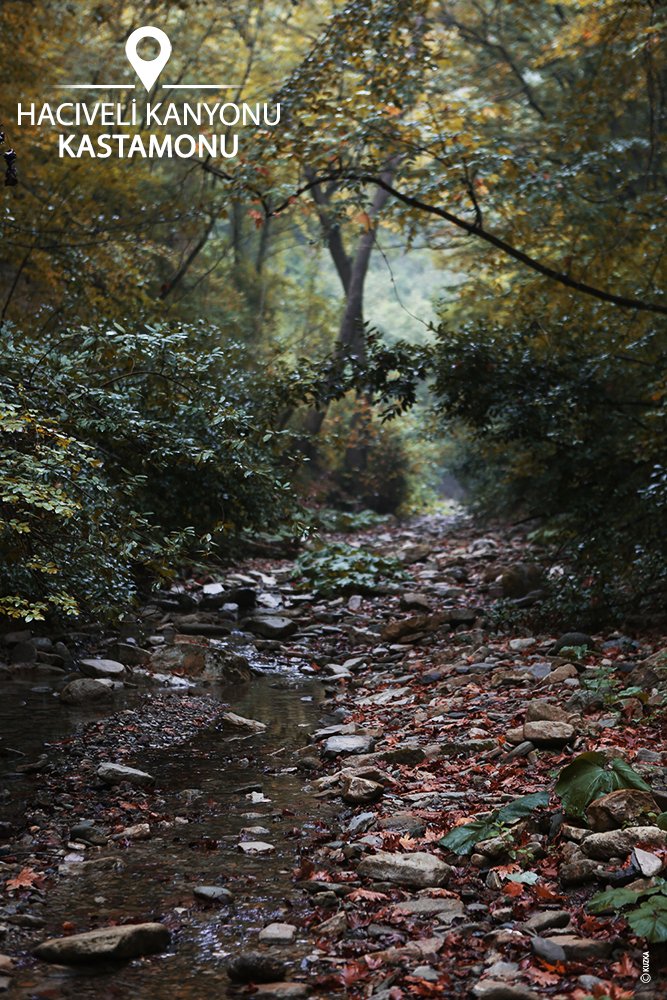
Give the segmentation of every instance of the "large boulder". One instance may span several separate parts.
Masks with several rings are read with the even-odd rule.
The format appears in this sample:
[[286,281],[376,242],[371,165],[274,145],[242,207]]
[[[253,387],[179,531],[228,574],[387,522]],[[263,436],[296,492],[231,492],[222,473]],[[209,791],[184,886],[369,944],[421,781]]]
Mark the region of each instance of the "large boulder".
[[417,852],[408,854],[392,853],[380,851],[374,855],[362,860],[358,868],[358,874],[378,881],[387,882],[410,888],[443,887],[449,880],[451,867],[432,854],[424,852]]
[[145,955],[162,952],[169,946],[171,938],[170,932],[162,923],[146,923],[103,928],[63,938],[53,938],[42,943],[33,951],[36,957],[45,961],[67,965],[86,964],[99,961],[120,960],[128,960]]
[[647,825],[653,816],[661,811],[650,793],[636,789],[619,789],[600,797],[590,804],[586,811],[586,818],[591,829],[596,832],[606,832],[630,825],[635,826]]
[[152,670],[163,673],[176,673],[181,676],[196,677],[213,680],[232,681],[236,680],[245,681],[251,679],[252,673],[247,658],[219,640],[213,645],[204,640],[188,639],[181,637],[172,644],[159,647],[152,653],[150,666]]
[[121,663],[115,660],[99,658],[84,659],[80,663],[80,669],[82,673],[91,678],[101,679],[122,680],[126,673],[126,667]]
[[65,686],[59,696],[63,703],[69,705],[80,705],[111,700],[113,696],[113,686],[92,678],[75,679]]
[[627,828],[592,834],[582,842],[581,849],[587,857],[600,860],[607,860],[613,857],[623,858],[629,854],[632,849],[638,846],[648,848],[667,848],[667,832],[655,826],[633,826]]

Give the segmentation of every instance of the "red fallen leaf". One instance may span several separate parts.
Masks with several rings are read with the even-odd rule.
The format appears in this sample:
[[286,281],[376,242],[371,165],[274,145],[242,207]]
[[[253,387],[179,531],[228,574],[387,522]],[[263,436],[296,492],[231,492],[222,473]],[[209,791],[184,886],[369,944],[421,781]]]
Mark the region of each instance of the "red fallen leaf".
[[554,902],[559,901],[563,898],[562,896],[552,890],[549,886],[538,883],[533,888],[535,895],[541,900]]
[[339,978],[341,983],[346,986],[352,985],[366,978],[369,971],[365,963],[359,962],[355,962],[345,967],[339,974]]
[[24,867],[15,878],[7,881],[5,888],[8,891],[23,888],[30,888],[34,886],[40,887],[44,881],[44,876],[28,867]]
[[628,954],[624,953],[621,959],[611,966],[612,970],[621,976],[633,977],[634,978],[638,977],[640,972],[639,968],[634,964]]
[[370,901],[385,900],[389,898],[386,894],[369,890],[361,889],[357,889],[346,896],[346,899],[353,902],[359,900],[368,900]]
[[557,984],[560,980],[561,977],[557,974],[543,969],[535,968],[529,968],[524,970],[524,974],[532,981],[540,985],[548,986]]
[[524,887],[522,884],[514,882],[508,882],[503,885],[503,892],[507,895],[511,897],[517,897],[521,895],[524,891]]
[[70,933],[74,931],[76,926],[73,922],[69,921],[64,921],[61,925],[62,930],[67,933]]

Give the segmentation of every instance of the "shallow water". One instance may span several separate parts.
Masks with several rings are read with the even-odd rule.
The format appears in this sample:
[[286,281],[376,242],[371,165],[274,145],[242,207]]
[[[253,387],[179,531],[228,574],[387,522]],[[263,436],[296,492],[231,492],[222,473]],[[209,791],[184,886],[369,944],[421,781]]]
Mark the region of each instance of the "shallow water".
[[[287,897],[307,898],[294,890],[293,869],[299,865],[300,832],[316,824],[319,810],[324,824],[330,807],[303,793],[304,776],[293,771],[292,749],[302,746],[321,715],[322,690],[315,682],[272,674],[232,688],[208,689],[239,714],[268,723],[268,730],[262,735],[231,734],[216,727],[203,731],[186,744],[167,750],[145,750],[138,765],[157,776],[159,796],[167,802],[159,811],[186,819],[190,810],[181,793],[186,789],[202,789],[207,814],[164,830],[155,829],[152,839],[123,850],[105,848],[86,852],[86,858],[112,855],[122,861],[120,870],[76,872],[76,866],[49,891],[42,914],[47,922],[42,937],[62,936],[62,921],[71,921],[78,931],[116,922],[163,919],[174,929],[173,946],[169,954],[140,960],[112,970],[69,970],[43,965],[18,972],[13,995],[24,1000],[86,998],[200,998],[234,996],[224,971],[227,958],[242,948],[255,948],[259,930],[273,919],[292,922]],[[78,723],[110,713],[63,709],[52,704],[53,695],[23,690],[0,700],[1,741],[36,756],[42,743],[64,738]],[[244,856],[237,847],[241,828],[259,825],[270,831],[252,838],[273,843],[276,852],[265,856]],[[224,885],[236,895],[234,905],[220,907],[193,900],[193,885]],[[307,946],[297,940],[296,946],[272,950],[291,961],[290,978],[306,960]],[[238,787],[258,783],[270,802],[253,804]],[[30,733],[25,731],[26,710],[30,712]],[[140,822],[144,817],[134,815],[130,822]]]

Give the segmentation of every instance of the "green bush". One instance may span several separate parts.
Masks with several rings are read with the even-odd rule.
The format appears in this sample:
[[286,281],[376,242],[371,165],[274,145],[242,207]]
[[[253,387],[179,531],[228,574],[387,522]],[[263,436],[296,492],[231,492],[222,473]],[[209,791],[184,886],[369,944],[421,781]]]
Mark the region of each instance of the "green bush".
[[464,326],[454,332],[441,329],[435,352],[435,390],[438,407],[449,428],[454,421],[461,430],[461,472],[475,491],[479,507],[484,511],[540,520],[539,540],[558,545],[560,557],[575,563],[583,586],[581,603],[596,603],[600,614],[628,607],[659,606],[667,589],[667,330],[665,323],[646,325],[643,333],[630,323],[593,321],[589,312],[578,324],[573,306],[573,316],[552,324],[526,323],[525,329],[511,330],[478,325]]
[[241,348],[220,345],[220,332],[202,325],[146,326],[135,332],[114,324],[49,335],[38,343],[6,326],[0,334],[0,423],[2,491],[0,497],[0,608],[6,616],[26,619],[84,612],[100,616],[134,598],[141,583],[167,572],[175,559],[212,540],[223,548],[240,531],[260,531],[289,516],[292,495],[278,471],[284,437],[269,430],[278,401],[269,380],[250,374]]

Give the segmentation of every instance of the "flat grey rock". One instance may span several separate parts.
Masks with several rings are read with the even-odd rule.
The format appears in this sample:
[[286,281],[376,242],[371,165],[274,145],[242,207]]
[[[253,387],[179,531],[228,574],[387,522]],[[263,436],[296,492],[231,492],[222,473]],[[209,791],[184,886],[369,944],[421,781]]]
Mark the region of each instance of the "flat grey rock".
[[126,960],[163,951],[168,948],[171,938],[170,932],[162,923],[146,923],[103,928],[63,938],[49,939],[38,946],[34,951],[36,957],[45,961],[68,965],[85,964],[98,961]]

